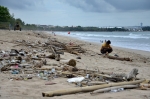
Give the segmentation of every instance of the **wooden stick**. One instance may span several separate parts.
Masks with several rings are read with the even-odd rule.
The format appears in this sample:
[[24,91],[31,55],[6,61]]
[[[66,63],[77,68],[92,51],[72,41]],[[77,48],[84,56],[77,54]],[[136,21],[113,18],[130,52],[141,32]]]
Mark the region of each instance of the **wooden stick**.
[[95,70],[91,70],[87,69],[88,70],[84,69],[79,69],[79,71],[83,70],[84,72],[88,71],[87,72],[97,73],[104,74],[108,74],[109,75],[113,73],[111,72],[103,72]]
[[150,88],[150,84],[140,84],[143,85],[145,87],[146,87]]
[[110,87],[109,88],[99,89],[92,92],[89,94],[93,94],[100,93],[113,90],[121,88],[129,89],[132,88],[136,88],[140,86],[138,85],[124,85],[122,86]]
[[60,67],[49,67],[47,68],[35,68],[35,70],[50,70],[54,68],[57,70],[62,70],[62,68]]
[[133,61],[129,58],[124,58],[118,57],[107,55],[106,57],[110,59],[114,59],[124,61]]
[[108,84],[107,82],[90,82],[86,83],[84,82],[80,82],[84,85],[92,86],[97,85]]
[[55,60],[58,61],[60,60],[60,56],[61,55],[57,54],[56,53],[52,46],[50,46],[50,48],[52,52],[55,56]]
[[137,84],[142,82],[146,80],[144,79],[145,80],[140,80],[128,82],[124,82],[116,83],[108,84],[98,85],[85,87],[81,87],[68,89],[59,90],[47,92],[43,92],[42,95],[44,97],[49,97],[62,95],[71,94],[82,92],[86,92],[93,91],[99,89],[110,87],[115,86],[127,85],[132,84]]
[[51,82],[46,82],[45,85],[52,85],[57,83]]

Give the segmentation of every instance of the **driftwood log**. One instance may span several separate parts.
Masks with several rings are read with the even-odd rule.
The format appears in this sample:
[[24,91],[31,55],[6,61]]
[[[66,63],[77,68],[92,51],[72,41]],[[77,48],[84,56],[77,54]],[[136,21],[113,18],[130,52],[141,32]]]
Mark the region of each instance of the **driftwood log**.
[[42,95],[44,97],[49,97],[62,95],[71,94],[82,92],[86,92],[93,91],[99,89],[111,87],[116,86],[126,85],[133,84],[138,84],[146,80],[144,79],[142,80],[133,81],[127,82],[122,82],[118,83],[106,84],[93,86],[83,87],[74,88],[68,89],[59,90],[47,92],[43,92]]
[[55,60],[58,61],[60,60],[60,56],[61,55],[57,54],[56,53],[52,46],[50,46],[50,48],[52,52],[55,56]]
[[136,88],[140,86],[138,85],[124,85],[122,86],[118,86],[112,87],[101,89],[96,90],[90,93],[91,94],[93,94],[105,92],[117,89],[122,88],[127,89]]
[[136,78],[136,77],[138,74],[138,69],[134,68],[127,76],[127,80],[137,79]]
[[112,73],[110,76],[112,77],[109,77],[109,80],[114,81],[118,82],[116,81],[122,81],[126,80],[130,81],[131,80],[135,80],[138,73],[138,69],[135,68],[131,70],[132,71],[128,73],[130,74],[120,73]]
[[97,85],[108,84],[107,82],[101,82],[97,81],[99,82],[95,82],[91,81],[93,82],[81,82],[82,85],[86,85],[91,86]]
[[73,47],[78,47],[76,46],[65,46],[65,48],[69,53],[79,55],[78,51],[74,50]]
[[141,84],[140,87],[141,90],[149,90],[150,88],[150,84]]
[[123,57],[125,58],[113,56],[108,55],[104,56],[110,59],[112,59],[124,61],[132,61],[132,59],[128,58]]

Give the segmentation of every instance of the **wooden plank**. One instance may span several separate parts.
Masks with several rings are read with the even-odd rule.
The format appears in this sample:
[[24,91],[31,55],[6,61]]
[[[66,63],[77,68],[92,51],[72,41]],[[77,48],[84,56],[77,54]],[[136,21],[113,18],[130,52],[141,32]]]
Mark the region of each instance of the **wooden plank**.
[[44,92],[42,94],[43,97],[47,97],[58,96],[62,95],[73,94],[81,92],[86,92],[93,91],[99,89],[111,87],[125,85],[130,85],[128,84],[133,85],[131,84],[135,85],[133,84],[138,84],[146,80],[144,79],[140,80],[127,82],[113,83],[109,84],[97,85],[94,86],[80,87],[67,89],[63,89],[54,91]]

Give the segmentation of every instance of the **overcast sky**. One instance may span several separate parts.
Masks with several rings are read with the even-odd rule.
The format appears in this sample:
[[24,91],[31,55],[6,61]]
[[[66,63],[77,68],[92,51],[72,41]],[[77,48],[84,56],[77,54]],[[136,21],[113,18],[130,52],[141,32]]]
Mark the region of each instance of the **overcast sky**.
[[150,26],[150,0],[0,0],[0,5],[7,6],[11,14],[14,13],[14,17],[16,18],[20,18],[26,23],[33,24],[52,25],[57,26],[55,25],[64,26],[79,26],[77,25],[84,26],[134,26],[140,26],[141,21],[142,22],[144,27],[145,26]]

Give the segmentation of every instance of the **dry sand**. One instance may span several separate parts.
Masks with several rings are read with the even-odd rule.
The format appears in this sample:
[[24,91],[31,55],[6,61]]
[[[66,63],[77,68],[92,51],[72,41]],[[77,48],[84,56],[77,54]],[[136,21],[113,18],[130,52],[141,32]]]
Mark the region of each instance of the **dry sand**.
[[[140,78],[150,79],[150,52],[136,50],[126,49],[115,47],[113,45],[113,41],[112,44],[114,51],[110,54],[112,55],[116,54],[122,57],[128,57],[134,60],[132,61],[134,62],[124,61],[114,60],[106,58],[105,58],[101,55],[99,55],[100,44],[97,44],[81,41],[73,38],[61,36],[50,34],[45,34],[44,32],[22,31],[14,31],[0,30],[0,49],[3,50],[18,49],[24,49],[28,47],[20,46],[12,47],[17,44],[12,43],[13,40],[22,40],[37,41],[39,40],[43,42],[47,39],[41,38],[40,34],[44,34],[48,36],[50,36],[59,40],[59,41],[69,43],[70,41],[82,45],[81,47],[87,50],[85,54],[80,54],[81,59],[77,61],[77,67],[80,68],[84,68],[88,67],[90,69],[94,69],[98,67],[100,71],[109,72],[120,73],[124,73],[128,74],[133,68],[137,68],[139,71],[139,73],[137,77]],[[42,80],[37,77],[33,77],[33,79],[29,80],[23,80],[19,81],[13,80],[13,81],[9,79],[12,75],[13,74],[8,74],[0,73],[0,99],[39,99],[44,98],[46,97],[42,97],[42,92],[51,91],[61,89],[71,88],[76,87],[74,84],[70,84],[67,82],[67,78],[56,78],[51,81],[56,83],[57,84],[51,85],[45,85],[46,80]],[[47,98],[56,99],[74,99],[78,98],[83,99],[132,99],[150,99],[150,90],[144,90],[132,89],[130,90],[125,90],[121,92],[111,93],[103,93],[96,95],[92,96],[89,92],[85,93],[80,93],[68,95],[49,97]],[[61,58],[66,59],[76,59],[77,55],[66,53],[63,55],[61,55]],[[48,62],[52,62],[49,58]]]

